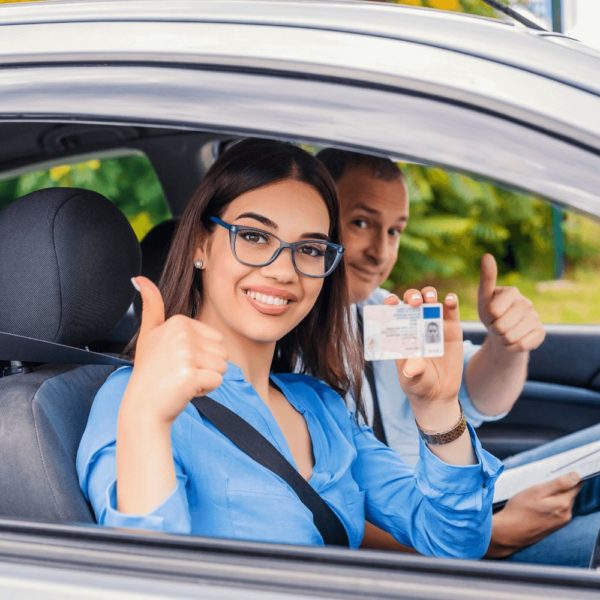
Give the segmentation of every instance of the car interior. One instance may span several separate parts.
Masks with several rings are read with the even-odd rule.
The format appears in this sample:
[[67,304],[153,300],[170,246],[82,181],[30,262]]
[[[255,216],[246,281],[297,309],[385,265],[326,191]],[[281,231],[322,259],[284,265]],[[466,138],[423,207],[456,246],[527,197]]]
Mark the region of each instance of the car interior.
[[[67,364],[55,359],[59,345],[116,356],[124,350],[137,328],[140,307],[134,301],[130,278],[140,272],[157,282],[176,226],[189,197],[231,135],[195,131],[98,124],[32,122],[0,125],[0,181],[28,171],[85,158],[141,153],[148,157],[162,186],[172,217],[156,225],[139,243],[124,214],[108,199],[95,192],[77,188],[48,187],[15,200],[0,197],[0,331],[23,339],[16,356],[8,356],[7,341],[0,348],[0,456],[11,458],[0,461],[0,516],[51,522],[93,523],[92,513],[79,488],[75,468],[75,456],[94,395],[118,361],[108,364]],[[514,410],[503,420],[482,426],[478,432],[484,446],[501,458],[600,422],[600,347],[593,327],[561,325],[549,327],[545,344],[532,354],[528,382]],[[464,323],[465,337],[479,343],[485,330],[477,323]],[[42,351],[30,352],[34,341],[42,342]]]

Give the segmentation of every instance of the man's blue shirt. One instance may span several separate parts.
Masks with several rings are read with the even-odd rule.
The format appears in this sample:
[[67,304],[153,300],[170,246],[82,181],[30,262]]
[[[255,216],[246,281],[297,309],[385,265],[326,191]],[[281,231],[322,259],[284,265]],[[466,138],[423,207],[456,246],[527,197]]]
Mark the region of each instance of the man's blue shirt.
[[[321,381],[299,374],[272,375],[272,380],[305,418],[311,439],[315,464],[309,483],[337,513],[347,531],[351,547],[359,547],[363,536],[365,518],[389,532],[400,542],[414,547],[421,553],[440,556],[481,557],[487,549],[491,528],[491,506],[494,482],[501,469],[500,462],[482,449],[472,429],[470,433],[478,464],[466,466],[452,466],[441,461],[422,443],[417,469],[406,464],[395,451],[377,441],[368,427],[358,425],[339,395]],[[178,483],[170,495],[150,513],[143,515],[122,514],[116,509],[116,474],[115,453],[118,410],[132,370],[127,367],[114,372],[98,392],[78,451],[77,467],[81,488],[92,505],[99,523],[115,527],[135,527],[178,533],[296,544],[324,544],[310,512],[283,480],[247,456],[209,422],[202,418],[190,403],[172,425],[171,441]],[[222,384],[210,394],[211,398],[233,410],[258,430],[294,465],[294,460],[283,435],[272,414],[237,366],[230,363]]]

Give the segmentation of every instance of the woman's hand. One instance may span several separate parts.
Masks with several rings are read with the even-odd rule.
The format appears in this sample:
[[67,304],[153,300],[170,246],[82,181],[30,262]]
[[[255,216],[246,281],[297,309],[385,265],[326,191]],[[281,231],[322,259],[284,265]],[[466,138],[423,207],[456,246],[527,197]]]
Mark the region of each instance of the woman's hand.
[[123,513],[140,515],[150,512],[163,502],[176,487],[176,474],[171,445],[171,425],[193,397],[205,394],[219,386],[226,368],[226,355],[222,334],[196,320],[180,315],[165,320],[164,303],[159,289],[146,277],[138,277],[133,280],[142,297],[142,316],[133,369],[119,411],[116,452],[117,474],[117,509]]
[[138,410],[157,423],[171,424],[193,397],[206,394],[219,386],[227,367],[227,353],[223,344],[223,337],[220,332],[189,317],[177,315],[165,320],[164,303],[159,289],[147,278],[138,276],[135,280],[142,299],[142,313],[140,330],[137,342],[133,371],[124,397],[123,406]]
[[[396,364],[401,385],[411,404],[416,420],[422,428],[434,431],[444,431],[457,422],[460,412],[457,400],[461,382],[463,366],[463,347],[457,295],[448,293],[443,304],[444,330],[444,356],[436,358],[416,358],[397,360]],[[411,289],[404,294],[404,302],[416,308],[424,303],[434,303],[438,301],[436,288],[426,287],[421,290]],[[396,304],[400,301],[397,296],[390,296],[385,300],[385,304]]]
[[[448,293],[443,304],[444,330],[444,356],[436,358],[413,358],[396,361],[400,383],[408,398],[416,421],[420,428],[432,433],[441,433],[449,431],[459,422],[461,413],[458,397],[462,377],[463,363],[463,347],[457,295]],[[452,442],[441,445],[430,445],[430,450],[445,462],[458,465],[473,464],[477,462],[471,442],[469,433],[466,429],[461,436]],[[415,307],[419,306],[423,303],[437,303],[437,290],[432,287],[426,287],[421,290],[411,289],[404,294],[404,302]],[[385,304],[397,304],[400,300],[395,296],[391,296],[386,299]]]

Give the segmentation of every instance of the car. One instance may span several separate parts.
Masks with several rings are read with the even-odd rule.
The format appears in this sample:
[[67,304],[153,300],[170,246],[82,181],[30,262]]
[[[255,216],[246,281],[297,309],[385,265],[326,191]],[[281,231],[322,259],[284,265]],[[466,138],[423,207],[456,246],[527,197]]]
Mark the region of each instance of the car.
[[[139,229],[181,214],[194,188],[227,142],[246,135],[282,139],[315,146],[336,146],[466,173],[547,198],[561,206],[600,218],[600,55],[569,38],[504,22],[418,9],[359,2],[227,0],[219,2],[136,0],[63,1],[0,5],[0,180],[59,165],[145,156],[168,203],[151,214],[142,207],[131,218]],[[133,294],[124,299],[118,327],[98,334],[89,349],[45,345],[28,365],[15,345],[0,355],[4,377],[0,378],[0,591],[6,597],[115,597],[126,593],[157,597],[392,597],[407,598],[504,597],[596,597],[600,581],[597,571],[498,562],[436,559],[383,552],[288,546],[107,529],[61,517],[59,509],[53,517],[7,508],[1,499],[38,484],[26,467],[15,473],[14,466],[35,460],[19,428],[30,415],[8,420],[8,387],[51,363],[92,362],[122,348],[135,325],[135,307],[127,309]],[[502,456],[600,421],[600,326],[549,325],[546,343],[532,355],[528,382],[515,409],[505,420],[480,428],[483,443]],[[70,456],[40,472],[75,481],[73,448]],[[72,443],[86,418],[75,398],[72,410],[79,415],[76,426],[67,421],[61,430]],[[0,269],[13,283],[24,276],[18,258]],[[466,337],[478,341],[484,334],[480,324],[464,323]],[[83,249],[89,234],[71,233]],[[114,186],[130,184],[122,176]]]

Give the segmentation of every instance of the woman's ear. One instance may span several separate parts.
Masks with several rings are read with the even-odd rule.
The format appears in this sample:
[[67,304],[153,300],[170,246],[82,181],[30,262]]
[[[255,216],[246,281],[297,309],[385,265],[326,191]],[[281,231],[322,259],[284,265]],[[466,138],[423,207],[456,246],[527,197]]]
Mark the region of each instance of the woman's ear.
[[195,269],[202,270],[206,267],[206,255],[202,247],[197,247],[194,256],[193,263]]
[[197,241],[193,260],[195,268],[199,270],[206,268],[207,260],[209,235],[201,235]]

